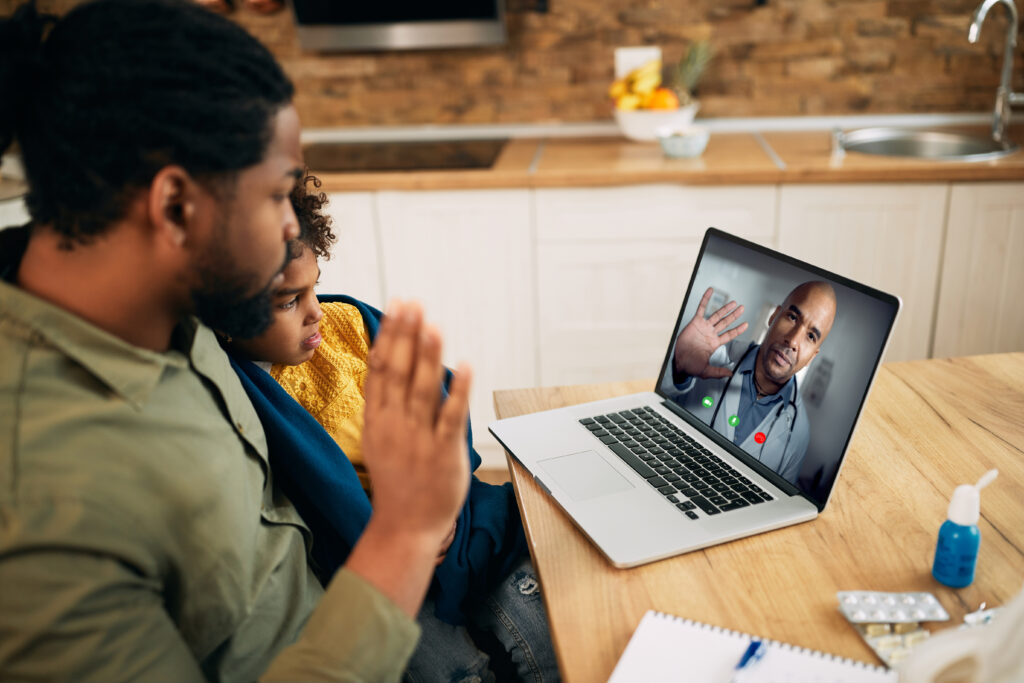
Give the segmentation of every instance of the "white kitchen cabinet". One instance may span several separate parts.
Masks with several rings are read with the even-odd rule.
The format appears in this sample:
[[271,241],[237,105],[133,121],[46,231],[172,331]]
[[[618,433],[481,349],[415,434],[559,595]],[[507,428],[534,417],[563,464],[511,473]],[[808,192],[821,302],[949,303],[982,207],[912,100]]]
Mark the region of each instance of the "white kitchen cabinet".
[[779,230],[779,251],[900,297],[904,303],[884,360],[890,361],[929,358],[948,191],[947,184],[838,185],[781,186],[780,191]]
[[376,221],[376,198],[374,192],[330,193],[325,210],[332,218],[332,231],[338,238],[333,247],[331,259],[320,263],[321,272],[319,292],[327,294],[348,294],[380,309],[384,304],[379,242]]
[[438,325],[444,335],[444,360],[448,365],[467,360],[475,369],[471,404],[475,441],[487,467],[503,467],[503,452],[487,431],[486,425],[494,419],[492,392],[496,389],[536,386],[537,345],[530,191],[525,189],[412,192],[380,191],[375,197],[381,254],[384,298],[414,298],[423,302],[428,319]]
[[30,220],[26,207],[22,198],[18,198],[0,201],[0,230],[5,228],[23,225]]
[[585,189],[540,189],[535,191],[536,212],[539,333],[539,379],[542,386],[656,377],[706,228],[714,226],[768,246],[774,246],[777,189],[773,186],[731,187],[687,187],[676,185],[648,185]]
[[1024,183],[985,183],[981,184],[953,184],[951,194],[941,284],[939,292],[933,355],[943,357],[1024,350]]

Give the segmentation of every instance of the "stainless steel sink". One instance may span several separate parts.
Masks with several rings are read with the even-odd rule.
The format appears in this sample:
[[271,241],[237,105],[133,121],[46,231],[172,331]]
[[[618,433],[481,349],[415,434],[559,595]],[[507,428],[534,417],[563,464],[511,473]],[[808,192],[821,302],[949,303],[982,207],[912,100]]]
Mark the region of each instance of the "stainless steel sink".
[[894,128],[866,128],[847,132],[835,131],[834,136],[835,147],[845,151],[879,155],[911,157],[949,161],[983,161],[1004,157],[1017,151],[1018,146],[1010,141],[998,142],[991,138],[972,136],[958,133]]

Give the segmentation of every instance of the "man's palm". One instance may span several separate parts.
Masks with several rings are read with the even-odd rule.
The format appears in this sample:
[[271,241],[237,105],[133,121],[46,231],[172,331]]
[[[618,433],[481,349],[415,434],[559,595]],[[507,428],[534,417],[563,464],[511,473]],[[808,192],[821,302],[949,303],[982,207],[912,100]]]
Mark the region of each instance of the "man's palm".
[[713,288],[708,288],[701,299],[694,317],[682,330],[677,339],[674,354],[675,373],[702,378],[719,378],[729,376],[732,372],[725,367],[710,366],[710,358],[716,349],[739,336],[747,329],[746,321],[731,329],[726,329],[743,313],[744,307],[731,301],[720,308],[709,317],[705,317],[707,305],[713,293]]

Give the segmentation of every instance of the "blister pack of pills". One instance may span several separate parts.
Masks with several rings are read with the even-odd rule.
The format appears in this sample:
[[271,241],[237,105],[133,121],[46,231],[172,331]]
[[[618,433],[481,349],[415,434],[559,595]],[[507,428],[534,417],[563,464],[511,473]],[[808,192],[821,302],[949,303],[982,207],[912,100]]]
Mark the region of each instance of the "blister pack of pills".
[[945,621],[949,619],[949,615],[932,593],[925,592],[840,591],[837,594],[841,611],[848,621],[854,624],[879,623],[914,623],[928,621]]
[[900,622],[898,623],[875,623],[853,624],[857,631],[886,666],[895,667],[909,655],[913,647],[929,638],[929,632],[922,627],[920,623],[912,622]]

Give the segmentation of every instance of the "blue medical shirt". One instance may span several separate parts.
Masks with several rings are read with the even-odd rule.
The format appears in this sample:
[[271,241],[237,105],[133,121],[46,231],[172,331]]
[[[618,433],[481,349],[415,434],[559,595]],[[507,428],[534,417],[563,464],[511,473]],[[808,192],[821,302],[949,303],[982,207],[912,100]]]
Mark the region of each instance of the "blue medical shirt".
[[795,382],[795,378],[791,378],[777,393],[758,399],[753,377],[758,348],[747,354],[742,363],[735,369],[734,374],[742,374],[742,399],[739,403],[737,416],[740,420],[734,429],[734,443],[741,444],[772,410],[777,410],[777,404],[792,392],[791,383]]

